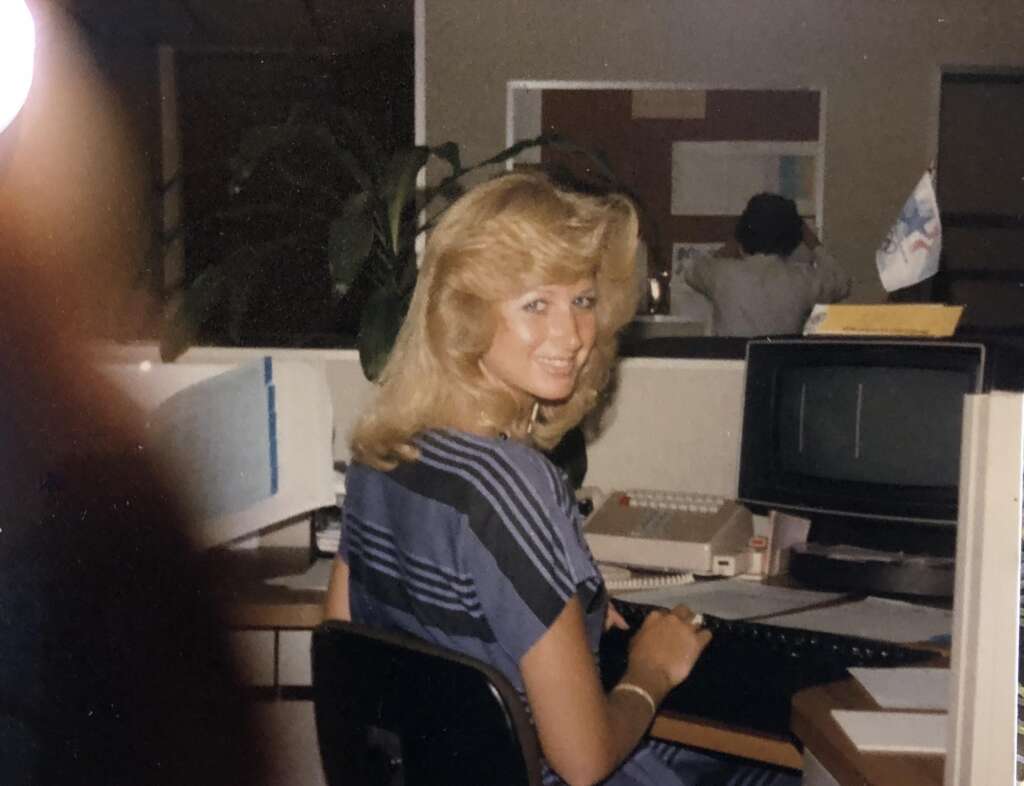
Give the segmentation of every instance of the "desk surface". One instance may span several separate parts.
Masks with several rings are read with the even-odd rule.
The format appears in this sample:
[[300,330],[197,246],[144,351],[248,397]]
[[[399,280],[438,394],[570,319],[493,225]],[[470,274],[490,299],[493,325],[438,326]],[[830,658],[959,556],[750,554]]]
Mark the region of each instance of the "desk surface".
[[[792,732],[842,784],[880,786],[942,786],[943,757],[934,755],[884,754],[860,754],[831,717],[832,708],[879,709],[871,697],[853,679],[801,691],[793,698]],[[322,621],[323,591],[295,590],[265,584],[267,577],[300,573],[310,565],[308,548],[266,548],[214,552],[209,557],[209,567],[213,575],[226,621],[232,628],[281,629],[312,629]],[[685,716],[663,711],[655,720],[650,733],[659,738],[797,769],[802,767],[802,754],[792,739],[727,726],[693,716]]]
[[[209,567],[216,582],[218,596],[227,624],[236,629],[311,629],[322,621],[323,592],[310,590],[298,591],[266,584],[265,579],[275,576],[300,573],[310,564],[308,549],[280,547],[212,552],[209,557]],[[802,765],[801,753],[791,739],[734,728],[693,717],[663,712],[655,720],[651,732],[655,737],[798,769]]]
[[313,629],[323,620],[324,592],[315,590],[294,590],[265,583],[266,579],[278,576],[302,573],[310,564],[309,548],[274,547],[270,548],[222,550],[209,553],[208,567],[215,582],[217,596],[228,625],[234,628]]
[[863,753],[858,751],[832,717],[831,710],[835,708],[878,710],[879,706],[855,680],[851,679],[799,691],[793,698],[791,724],[795,734],[842,786],[942,786],[944,759],[942,755]]

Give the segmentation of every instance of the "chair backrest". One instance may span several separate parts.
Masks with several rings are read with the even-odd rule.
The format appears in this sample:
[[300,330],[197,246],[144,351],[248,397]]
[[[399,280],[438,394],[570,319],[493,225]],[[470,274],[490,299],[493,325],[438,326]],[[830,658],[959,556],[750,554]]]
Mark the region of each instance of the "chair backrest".
[[314,703],[318,740],[324,770],[329,786],[419,786],[423,784],[510,786],[535,786],[541,782],[539,745],[525,707],[512,685],[499,672],[479,661],[426,643],[408,635],[377,630],[355,623],[327,620],[314,631],[312,650]]

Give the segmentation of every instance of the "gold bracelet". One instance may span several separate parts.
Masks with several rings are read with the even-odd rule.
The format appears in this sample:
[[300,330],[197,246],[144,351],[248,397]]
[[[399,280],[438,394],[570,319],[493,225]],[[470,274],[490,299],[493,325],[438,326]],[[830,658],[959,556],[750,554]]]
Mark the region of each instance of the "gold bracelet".
[[612,693],[620,691],[624,691],[637,694],[647,701],[650,707],[652,716],[656,714],[657,710],[657,706],[654,700],[648,691],[640,686],[629,682],[620,682],[612,688]]

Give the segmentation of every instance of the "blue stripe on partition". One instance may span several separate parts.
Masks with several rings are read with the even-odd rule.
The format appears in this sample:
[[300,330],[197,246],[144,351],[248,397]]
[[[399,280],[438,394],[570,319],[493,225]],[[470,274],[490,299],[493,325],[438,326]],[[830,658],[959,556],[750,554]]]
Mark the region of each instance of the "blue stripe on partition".
[[279,469],[277,440],[276,391],[273,381],[272,362],[270,357],[265,357],[264,362],[264,380],[267,387],[268,427],[268,439],[270,474],[270,495],[277,494],[279,487]]

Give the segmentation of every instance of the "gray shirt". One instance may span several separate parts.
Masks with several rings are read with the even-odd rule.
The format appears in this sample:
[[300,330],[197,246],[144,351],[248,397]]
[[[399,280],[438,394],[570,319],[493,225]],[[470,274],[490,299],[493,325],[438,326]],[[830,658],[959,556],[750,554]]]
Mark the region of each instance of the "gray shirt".
[[848,296],[852,282],[849,274],[820,246],[812,250],[801,244],[787,259],[776,255],[757,254],[739,258],[698,257],[692,260],[686,269],[685,280],[689,285],[709,298],[712,304],[713,335],[746,337],[800,333],[814,304],[835,302]]

